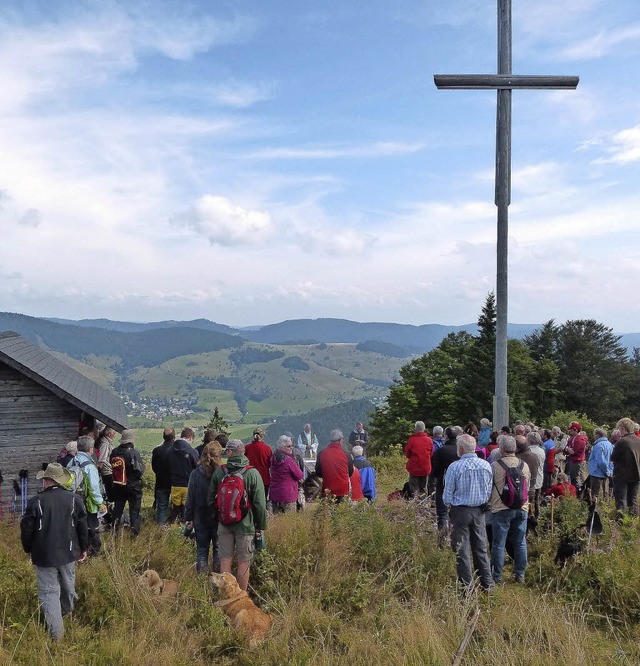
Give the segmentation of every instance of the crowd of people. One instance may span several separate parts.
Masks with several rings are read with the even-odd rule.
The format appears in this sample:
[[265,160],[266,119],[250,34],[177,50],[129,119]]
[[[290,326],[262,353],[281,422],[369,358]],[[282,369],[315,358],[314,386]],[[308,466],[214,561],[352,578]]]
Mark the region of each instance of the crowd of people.
[[[263,547],[268,517],[305,508],[304,480],[311,474],[322,480],[322,494],[338,502],[374,501],[376,496],[375,470],[364,454],[369,437],[359,422],[346,443],[341,430],[332,430],[329,442],[321,446],[308,423],[296,440],[291,432],[281,434],[273,448],[263,441],[263,430],[256,428],[249,444],[214,430],[205,431],[202,443],[194,448],[195,431],[185,427],[178,438],[173,428],[163,430],[163,442],[152,450],[151,467],[155,476],[154,499],[155,519],[160,524],[181,524],[184,535],[196,538],[196,572],[231,572],[234,560],[237,583],[246,591],[255,550]],[[34,563],[41,606],[51,637],[56,640],[63,635],[63,615],[72,612],[77,598],[75,590],[75,563],[100,554],[102,529],[122,526],[127,518],[132,538],[140,533],[145,465],[135,445],[135,431],[124,429],[116,446],[116,431],[106,426],[95,437],[87,430],[62,450],[57,462],[48,464],[37,476],[43,483],[43,490],[28,502],[21,524],[22,544]]]
[[[476,577],[486,592],[502,581],[506,549],[513,555],[513,581],[524,582],[527,565],[527,523],[537,516],[544,498],[584,497],[589,503],[612,494],[619,512],[638,515],[638,490],[640,483],[640,426],[623,417],[609,437],[605,428],[594,429],[592,444],[579,422],[570,423],[565,434],[559,426],[547,429],[516,421],[513,433],[508,425],[495,432],[487,419],[464,426],[434,427],[430,436],[423,421],[417,421],[404,449],[409,478],[404,490],[407,497],[434,498],[439,535],[450,538],[460,582],[471,588]],[[157,524],[181,524],[183,533],[195,537],[197,572],[231,572],[235,560],[235,574],[241,588],[246,591],[255,550],[263,548],[268,521],[280,514],[306,509],[305,482],[314,479],[321,487],[321,495],[339,503],[376,500],[376,473],[367,457],[368,435],[360,422],[346,439],[339,428],[332,431],[328,442],[321,444],[308,423],[296,438],[290,431],[282,434],[273,447],[265,443],[262,429],[256,428],[248,444],[214,430],[206,430],[201,444],[195,446],[195,431],[185,427],[178,438],[173,428],[164,429],[162,442],[152,450],[151,467],[155,476],[154,513]],[[75,563],[100,554],[102,529],[123,525],[126,505],[132,538],[140,534],[144,463],[135,445],[135,431],[124,429],[116,446],[116,432],[107,426],[95,437],[86,431],[66,446],[55,463],[50,463],[36,476],[43,481],[43,490],[29,500],[21,524],[22,544],[34,562],[41,606],[51,637],[58,640],[63,632],[63,615],[72,611],[75,603]]]
[[605,496],[612,495],[619,514],[638,515],[638,490],[640,483],[640,425],[624,417],[617,423],[609,441],[605,428],[594,428],[592,444],[579,422],[571,422],[565,434],[559,426],[548,429],[540,428],[533,423],[516,423],[513,433],[508,425],[494,432],[488,419],[481,419],[479,430],[473,422],[465,426],[434,427],[430,437],[423,421],[418,421],[404,449],[409,476],[406,491],[412,497],[434,494],[438,528],[441,535],[449,535],[456,558],[458,579],[466,586],[472,586],[476,574],[483,590],[489,591],[502,580],[506,546],[513,550],[513,581],[524,582],[527,563],[527,526],[529,521],[536,521],[543,498],[581,497],[593,504]]

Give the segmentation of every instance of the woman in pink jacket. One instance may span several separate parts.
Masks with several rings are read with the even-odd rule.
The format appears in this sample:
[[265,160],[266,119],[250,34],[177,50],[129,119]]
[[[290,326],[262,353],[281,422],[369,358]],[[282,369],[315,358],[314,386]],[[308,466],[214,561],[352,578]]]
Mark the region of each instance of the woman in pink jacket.
[[289,437],[282,435],[278,440],[275,453],[272,457],[270,469],[271,479],[269,497],[273,507],[273,513],[283,513],[296,510],[299,483],[303,478],[303,473],[293,456],[293,443]]

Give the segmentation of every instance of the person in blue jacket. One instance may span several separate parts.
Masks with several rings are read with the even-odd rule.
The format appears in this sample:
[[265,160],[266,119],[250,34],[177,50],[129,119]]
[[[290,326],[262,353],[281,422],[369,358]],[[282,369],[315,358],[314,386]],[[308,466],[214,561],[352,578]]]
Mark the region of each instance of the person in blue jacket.
[[594,431],[595,441],[588,460],[589,488],[590,494],[592,498],[606,495],[608,491],[608,483],[613,474],[613,464],[611,461],[611,455],[613,451],[613,445],[607,438],[607,431],[603,428],[598,427]]
[[373,502],[376,497],[376,479],[375,470],[371,462],[364,457],[364,451],[362,446],[357,445],[352,448],[352,454],[354,458],[354,466],[358,469],[360,474],[363,494],[369,503]]

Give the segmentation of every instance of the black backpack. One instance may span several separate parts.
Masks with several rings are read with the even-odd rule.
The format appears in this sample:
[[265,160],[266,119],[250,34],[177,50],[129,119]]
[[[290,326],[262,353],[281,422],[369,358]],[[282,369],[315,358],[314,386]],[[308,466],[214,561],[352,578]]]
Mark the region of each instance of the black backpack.
[[523,471],[524,467],[524,463],[521,459],[517,466],[511,467],[505,464],[501,459],[496,460],[504,470],[505,474],[504,486],[501,491],[496,485],[501,500],[504,505],[511,509],[521,509],[528,499],[528,491],[526,478]]

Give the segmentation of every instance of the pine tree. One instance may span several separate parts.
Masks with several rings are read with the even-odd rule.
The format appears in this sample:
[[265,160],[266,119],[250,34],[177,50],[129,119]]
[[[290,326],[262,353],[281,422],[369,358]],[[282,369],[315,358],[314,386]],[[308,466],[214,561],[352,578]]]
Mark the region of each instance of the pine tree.
[[222,434],[229,435],[228,425],[226,421],[220,416],[219,411],[217,405],[214,409],[213,415],[210,421],[206,426],[205,430],[218,430]]

